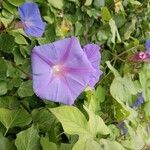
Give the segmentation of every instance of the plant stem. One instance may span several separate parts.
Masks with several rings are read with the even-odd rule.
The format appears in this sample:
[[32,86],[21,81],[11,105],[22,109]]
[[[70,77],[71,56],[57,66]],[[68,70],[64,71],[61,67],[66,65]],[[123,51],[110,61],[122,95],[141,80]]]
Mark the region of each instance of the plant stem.
[[32,80],[32,75],[28,73],[23,70],[18,66],[14,63],[12,62],[11,62],[13,66],[19,70],[26,75],[29,80]]
[[6,130],[4,134],[5,137],[8,131],[8,128],[6,128]]

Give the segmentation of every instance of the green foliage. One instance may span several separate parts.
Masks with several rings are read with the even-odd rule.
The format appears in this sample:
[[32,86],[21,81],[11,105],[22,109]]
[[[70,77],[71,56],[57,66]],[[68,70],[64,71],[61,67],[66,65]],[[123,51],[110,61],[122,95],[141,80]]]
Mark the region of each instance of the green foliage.
[[23,82],[20,86],[18,90],[18,95],[21,97],[26,97],[34,95],[33,94],[32,86],[32,82],[29,80],[30,81]]
[[7,83],[3,81],[1,81],[0,84],[0,95],[3,95],[7,93]]
[[[118,150],[129,149],[133,150],[150,149],[150,93],[150,63],[134,62],[130,61],[132,55],[141,51],[145,51],[144,45],[146,40],[150,38],[150,2],[147,0],[142,1],[132,0],[119,1],[107,0],[27,0],[29,1],[36,2],[39,7],[43,19],[46,23],[46,28],[42,37],[36,38],[27,36],[23,29],[16,28],[15,25],[20,19],[18,12],[18,6],[23,4],[26,0],[0,0],[0,149],[5,150],[50,150],[48,149],[57,150],[111,150],[113,149]],[[89,43],[95,43],[101,46],[101,62],[100,67],[103,73],[99,81],[96,85],[95,89],[91,89],[87,88],[77,99],[74,106],[63,106],[60,104],[48,101],[42,100],[33,93],[32,86],[31,53],[34,46],[45,44],[70,36],[77,36],[81,42],[82,46]],[[139,93],[142,93],[144,98],[143,102],[139,107],[129,107],[136,103]],[[120,127],[121,122],[124,122],[124,126]]]
[[58,0],[56,1],[50,0],[47,1],[51,4],[49,5],[51,5],[56,8],[61,9],[63,8],[63,0]]
[[51,148],[53,150],[57,150],[57,145],[54,143],[50,142],[48,138],[41,137],[40,142],[43,150],[49,150]]
[[4,108],[0,108],[0,120],[2,124],[6,127],[6,131],[5,134],[7,133],[10,128],[17,127],[22,127],[28,125],[32,120],[30,115],[23,109],[18,109],[12,110]]
[[[88,110],[89,109],[85,107],[86,110],[89,116],[89,120],[87,122],[87,120],[83,115],[76,107],[70,106],[64,106],[60,107],[51,109],[50,110],[58,119],[62,124],[64,131],[69,134],[75,134],[79,135],[79,139],[75,145],[74,144],[73,150],[75,150],[79,148],[80,147],[86,147],[86,143],[87,143],[92,140],[95,147],[95,142],[98,146],[98,142],[94,141],[97,136],[100,135],[107,135],[110,133],[109,128],[108,128],[100,117],[100,116],[94,114],[92,111]],[[63,116],[61,115],[63,112]],[[70,113],[70,115],[67,114]],[[99,126],[96,125],[100,124],[99,125]]]
[[1,150],[15,150],[15,146],[14,146],[13,142],[10,141],[1,134],[0,135],[0,140]]
[[19,6],[25,2],[25,0],[18,0],[20,1],[16,0],[7,0],[9,3],[15,6]]
[[[10,53],[11,52],[13,51],[14,43],[15,45],[14,41],[14,37],[10,35],[5,33],[1,33],[0,36],[0,50],[6,52]],[[9,43],[8,41],[9,39]]]
[[[87,127],[88,129],[87,121],[83,114],[75,107],[71,106],[70,107],[68,106],[61,106],[63,107],[53,108],[49,110],[58,118],[58,119],[62,124],[65,131],[66,132],[69,134],[78,134],[82,135],[86,134],[90,136]],[[69,112],[69,116],[68,114]],[[62,115],[63,113],[63,117]]]
[[102,19],[105,21],[109,21],[111,19],[111,15],[107,7],[102,7],[101,11]]
[[39,144],[40,138],[38,134],[38,132],[32,125],[32,127],[17,134],[17,138],[16,139],[15,144],[17,148],[17,149],[22,150],[29,150],[27,149],[34,150],[40,150],[40,142]]
[[54,116],[46,109],[34,109],[32,112],[32,116],[34,124],[43,132],[51,131],[54,127],[52,126],[54,126],[56,122],[56,118],[54,118]]

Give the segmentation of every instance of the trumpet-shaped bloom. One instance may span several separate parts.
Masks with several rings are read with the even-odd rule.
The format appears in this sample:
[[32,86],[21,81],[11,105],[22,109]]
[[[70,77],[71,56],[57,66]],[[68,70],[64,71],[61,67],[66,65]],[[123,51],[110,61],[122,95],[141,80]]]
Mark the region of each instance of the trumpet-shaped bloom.
[[135,108],[141,106],[144,102],[143,94],[141,94],[143,93],[139,94],[137,99],[136,102],[131,105],[131,108]]
[[25,3],[21,6],[18,9],[21,19],[22,24],[27,35],[37,37],[43,36],[42,35],[45,29],[45,25],[47,25],[43,21],[41,17],[39,9],[37,4],[31,2],[27,2]]
[[98,45],[94,44],[89,44],[85,45],[83,49],[87,56],[87,57],[91,63],[94,69],[95,69],[95,73],[91,74],[91,78],[89,82],[89,84],[93,89],[94,87],[94,86],[97,82],[98,81],[100,76],[102,73],[99,67],[100,62],[101,60],[101,56],[99,52],[100,48]]
[[150,39],[148,39],[145,44],[145,45],[147,52],[150,52]]
[[53,101],[71,105],[77,97],[86,87],[91,79],[91,75],[95,73],[95,70],[81,47],[79,42],[77,38],[73,37],[69,38],[57,41],[53,43],[47,44],[40,46],[36,46],[32,51],[32,62],[33,84],[33,89],[37,96],[41,97],[43,99],[51,100]]

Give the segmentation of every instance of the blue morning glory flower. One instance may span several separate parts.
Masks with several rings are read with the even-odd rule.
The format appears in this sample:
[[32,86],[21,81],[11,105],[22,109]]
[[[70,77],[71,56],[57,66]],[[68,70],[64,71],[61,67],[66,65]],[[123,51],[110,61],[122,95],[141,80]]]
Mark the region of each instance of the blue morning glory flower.
[[41,37],[44,32],[46,23],[44,22],[43,21],[41,17],[39,9],[37,4],[31,2],[27,2],[25,3],[21,6],[18,8],[19,14],[21,18],[21,22],[23,26],[25,31],[28,36]]
[[150,39],[148,39],[145,44],[145,45],[147,52],[150,52]]
[[141,106],[144,101],[143,94],[142,93],[140,94],[139,95],[136,101],[136,102],[131,105],[131,108],[135,108]]
[[128,131],[128,128],[126,126],[124,121],[120,122],[118,125],[119,130],[120,128],[121,135],[127,135]]

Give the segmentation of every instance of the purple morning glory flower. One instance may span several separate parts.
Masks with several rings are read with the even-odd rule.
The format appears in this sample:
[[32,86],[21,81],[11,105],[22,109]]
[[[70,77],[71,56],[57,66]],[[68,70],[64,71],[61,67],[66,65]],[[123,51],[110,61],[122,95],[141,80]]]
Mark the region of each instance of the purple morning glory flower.
[[40,46],[36,46],[32,51],[32,62],[33,84],[33,89],[37,96],[38,96],[43,99],[51,100],[57,102],[59,102],[70,105],[74,103],[74,101],[79,95],[86,87],[91,79],[91,75],[95,73],[95,70],[81,47],[79,42],[77,38],[73,37],[69,38],[68,38],[51,43]]
[[98,81],[100,76],[102,73],[102,71],[100,71],[99,66],[101,60],[101,56],[99,52],[100,48],[98,45],[94,44],[88,44],[86,45],[85,45],[83,49],[92,65],[95,70],[95,73],[93,74],[91,74],[91,78],[89,82],[89,84],[93,89],[94,87],[94,86],[97,82]]
[[126,126],[124,121],[123,121],[119,123],[118,124],[118,128],[120,129],[121,135],[127,135],[128,131],[127,127]]
[[45,29],[45,27],[46,23],[44,22],[43,21],[41,17],[39,9],[37,4],[31,2],[27,2],[25,3],[21,6],[18,9],[21,19],[21,22],[27,35],[37,37],[41,37]]
[[145,45],[147,52],[150,52],[150,39],[148,39],[145,44]]
[[144,101],[143,94],[142,93],[140,94],[139,95],[136,101],[136,102],[131,105],[131,108],[135,108],[141,106]]

